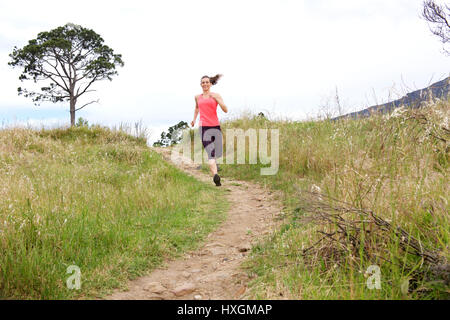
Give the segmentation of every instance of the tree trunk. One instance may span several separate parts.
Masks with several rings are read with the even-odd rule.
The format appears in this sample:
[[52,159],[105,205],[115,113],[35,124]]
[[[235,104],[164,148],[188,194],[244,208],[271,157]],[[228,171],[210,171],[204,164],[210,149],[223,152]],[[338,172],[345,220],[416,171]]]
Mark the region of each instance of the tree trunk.
[[71,127],[75,126],[75,108],[76,102],[75,91],[76,75],[74,75],[74,79],[70,84],[70,88],[69,92],[70,98],[70,109],[71,123]]
[[75,124],[75,101],[74,97],[71,97],[70,100],[70,114],[71,122],[71,126],[72,128]]

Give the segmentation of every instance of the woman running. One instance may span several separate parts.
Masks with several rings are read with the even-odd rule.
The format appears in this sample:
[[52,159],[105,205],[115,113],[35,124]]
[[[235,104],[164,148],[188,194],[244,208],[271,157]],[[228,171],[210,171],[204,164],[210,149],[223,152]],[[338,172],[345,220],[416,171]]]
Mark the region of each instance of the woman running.
[[219,121],[217,115],[217,105],[220,105],[221,109],[226,113],[229,111],[223,101],[222,97],[217,93],[210,92],[211,86],[216,84],[222,75],[218,73],[215,77],[203,76],[201,79],[201,86],[203,90],[203,93],[195,96],[196,106],[195,105],[194,119],[191,123],[191,126],[194,127],[198,113],[200,112],[199,131],[203,146],[208,155],[208,162],[213,179],[216,186],[221,186],[221,185],[216,162],[216,158],[222,156],[222,134]]

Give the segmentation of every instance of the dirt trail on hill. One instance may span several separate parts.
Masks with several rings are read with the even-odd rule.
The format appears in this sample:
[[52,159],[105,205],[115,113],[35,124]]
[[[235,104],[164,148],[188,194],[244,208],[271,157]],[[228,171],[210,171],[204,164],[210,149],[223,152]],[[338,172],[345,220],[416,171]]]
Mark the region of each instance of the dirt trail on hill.
[[[247,289],[248,275],[239,267],[250,251],[252,245],[258,242],[262,236],[274,231],[277,226],[276,217],[281,214],[282,206],[276,194],[262,187],[248,182],[229,179],[225,177],[221,179],[222,184],[221,188],[226,188],[226,197],[230,204],[226,219],[215,231],[208,235],[203,244],[196,250],[185,253],[183,257],[168,261],[162,266],[154,270],[147,276],[131,281],[128,286],[129,290],[124,292],[117,291],[104,298],[113,300],[132,299],[182,299],[186,300],[221,299],[246,299],[248,293]],[[178,158],[175,162],[171,162],[171,151],[166,148],[152,148],[166,159],[187,173],[199,180],[213,185],[212,177],[197,169],[198,165],[185,158]]]

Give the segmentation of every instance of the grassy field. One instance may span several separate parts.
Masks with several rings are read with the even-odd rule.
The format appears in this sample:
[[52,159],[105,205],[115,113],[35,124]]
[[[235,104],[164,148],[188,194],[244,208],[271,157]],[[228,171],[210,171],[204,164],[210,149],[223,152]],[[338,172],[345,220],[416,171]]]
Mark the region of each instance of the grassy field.
[[[115,288],[124,286],[128,280],[148,272],[167,258],[175,256],[188,249],[194,248],[224,217],[227,205],[219,189],[201,183],[170,165],[147,147],[145,139],[135,138],[120,131],[113,131],[96,126],[35,131],[26,129],[5,129],[0,131],[0,299],[71,299],[100,297]],[[67,268],[72,265],[78,266],[81,273],[81,290],[69,290],[66,283],[71,274],[67,272]]]
[[[252,276],[251,291],[255,299],[449,299],[449,268],[448,264],[450,228],[449,219],[449,118],[450,102],[437,104],[421,110],[398,112],[391,116],[374,116],[368,119],[332,121],[269,121],[262,117],[248,115],[222,124],[222,129],[233,128],[247,129],[272,128],[279,129],[280,165],[278,173],[272,176],[260,176],[260,169],[264,165],[223,165],[222,175],[257,182],[282,192],[285,206],[285,222],[280,231],[254,248],[246,267]],[[373,285],[377,275],[381,283],[381,289],[370,289],[366,283]],[[370,265],[379,267],[379,272],[369,269]]]

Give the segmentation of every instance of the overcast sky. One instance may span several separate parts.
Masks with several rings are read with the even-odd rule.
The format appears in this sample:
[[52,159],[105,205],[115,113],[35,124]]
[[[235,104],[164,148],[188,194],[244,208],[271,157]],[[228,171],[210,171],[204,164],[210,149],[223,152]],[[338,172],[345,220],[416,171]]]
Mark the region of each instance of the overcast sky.
[[99,99],[99,104],[90,105],[76,114],[93,123],[115,125],[140,121],[158,135],[161,129],[183,121],[189,122],[193,119],[194,95],[201,93],[200,78],[204,75],[225,74],[212,91],[221,94],[230,111],[227,115],[218,109],[219,120],[237,116],[244,110],[267,113],[274,117],[297,119],[316,116],[321,106],[338,90],[342,105],[350,112],[399,97],[412,90],[420,89],[449,75],[450,59],[442,53],[442,44],[430,31],[427,23],[420,18],[422,0],[242,0],[86,1],[67,2],[43,0],[39,1],[0,1],[0,124],[23,123],[69,124],[68,106],[47,103],[36,108],[29,99],[17,96],[17,86],[27,86],[18,80],[19,70],[8,66],[9,56],[14,46],[23,47],[41,31],[47,31],[70,22],[92,29],[103,37],[107,45],[122,55],[125,65],[112,82],[99,82],[96,86],[97,92],[85,99]]

